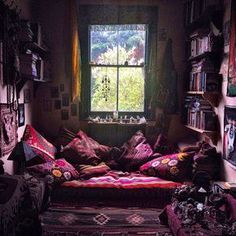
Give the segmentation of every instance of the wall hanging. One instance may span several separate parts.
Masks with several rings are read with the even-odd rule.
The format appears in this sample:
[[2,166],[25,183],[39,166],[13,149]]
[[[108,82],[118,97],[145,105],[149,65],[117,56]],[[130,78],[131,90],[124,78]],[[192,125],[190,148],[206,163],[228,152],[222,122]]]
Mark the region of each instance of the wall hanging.
[[17,131],[18,125],[17,127],[16,111],[15,111],[7,104],[0,104],[0,157],[7,154],[11,152],[15,146],[17,142]]

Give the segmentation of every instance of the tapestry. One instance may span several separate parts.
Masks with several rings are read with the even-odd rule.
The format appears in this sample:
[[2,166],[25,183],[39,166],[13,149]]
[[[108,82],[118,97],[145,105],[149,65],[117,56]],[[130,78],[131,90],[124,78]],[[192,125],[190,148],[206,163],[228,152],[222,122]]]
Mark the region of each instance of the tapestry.
[[225,160],[226,160],[236,167],[236,138],[235,140],[236,133],[236,107],[232,107],[229,106],[225,107],[224,120],[224,126],[223,145],[223,156]]
[[15,146],[17,142],[17,126],[16,111],[13,110],[9,105],[5,104],[0,104],[0,157],[7,154],[11,152]]

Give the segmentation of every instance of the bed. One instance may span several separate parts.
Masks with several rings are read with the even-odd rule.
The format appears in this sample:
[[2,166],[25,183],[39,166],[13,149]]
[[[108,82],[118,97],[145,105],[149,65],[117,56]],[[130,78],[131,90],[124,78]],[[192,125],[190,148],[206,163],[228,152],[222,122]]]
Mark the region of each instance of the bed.
[[[154,144],[150,145],[142,132],[138,131],[126,142],[120,147],[110,147],[99,143],[90,137],[82,130],[76,133],[71,132],[64,127],[60,129],[54,144],[48,141],[30,125],[27,125],[22,141],[32,151],[30,155],[35,157],[25,163],[27,172],[37,177],[44,178],[51,188],[51,202],[56,205],[105,206],[135,206],[156,207],[161,208],[170,202],[173,191],[178,187],[190,181],[193,171],[193,164],[196,152],[191,150],[177,150],[175,146],[169,143],[167,139],[162,135],[158,135],[157,139]],[[202,158],[200,158],[200,165],[202,162]]]

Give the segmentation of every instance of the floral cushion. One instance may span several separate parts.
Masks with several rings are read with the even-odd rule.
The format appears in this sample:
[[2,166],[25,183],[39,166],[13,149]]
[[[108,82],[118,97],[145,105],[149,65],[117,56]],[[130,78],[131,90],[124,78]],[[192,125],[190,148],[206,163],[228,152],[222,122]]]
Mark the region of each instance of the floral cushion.
[[42,135],[37,132],[31,125],[26,125],[25,131],[23,136],[22,139],[22,140],[26,142],[38,156],[42,161],[43,162],[53,161],[55,158],[56,151],[56,147],[45,139]]
[[27,170],[30,174],[41,177],[47,177],[49,183],[61,183],[67,181],[68,181],[79,178],[79,174],[77,170],[69,163],[64,159],[59,159],[54,161],[32,166],[31,167],[27,167]]
[[193,153],[174,153],[176,154],[171,154],[156,158],[146,163],[140,167],[140,171],[146,175],[155,176],[168,180],[179,181],[190,179],[192,174],[192,169]]
[[122,146],[121,149],[123,152],[120,157],[116,160],[123,168],[124,170],[129,171],[138,170],[139,167],[143,164],[152,159],[152,155],[153,153],[152,149],[148,143],[147,144],[146,139],[141,131],[137,131],[131,138],[131,139]]

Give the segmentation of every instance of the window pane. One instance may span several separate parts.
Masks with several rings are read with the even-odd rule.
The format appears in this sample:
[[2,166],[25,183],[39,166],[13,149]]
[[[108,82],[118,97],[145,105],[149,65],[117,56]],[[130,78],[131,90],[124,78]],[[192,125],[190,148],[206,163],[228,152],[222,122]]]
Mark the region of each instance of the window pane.
[[145,60],[145,47],[146,29],[145,25],[125,25],[120,29],[119,34],[119,40],[118,38],[119,46],[119,64],[122,65],[128,64],[129,65],[140,65],[144,64]]
[[90,42],[91,46],[90,55],[90,63],[93,64],[100,64],[117,65],[117,31],[116,29],[111,27],[112,26],[98,25],[94,25],[90,27]]
[[116,68],[108,67],[98,67],[95,66],[91,67],[91,110],[92,112],[99,111],[112,111],[116,110],[117,98],[117,70]]
[[140,112],[144,112],[144,69],[142,68],[120,68],[119,71],[119,101],[118,103],[119,111]]

